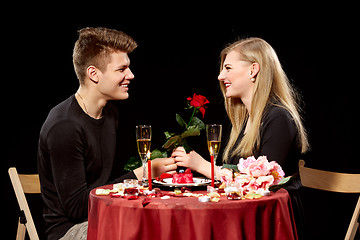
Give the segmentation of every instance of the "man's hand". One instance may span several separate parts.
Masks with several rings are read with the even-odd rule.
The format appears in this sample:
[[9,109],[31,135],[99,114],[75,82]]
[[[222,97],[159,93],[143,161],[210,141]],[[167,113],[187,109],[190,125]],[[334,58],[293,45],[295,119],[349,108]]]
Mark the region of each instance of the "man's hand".
[[[176,173],[177,165],[175,162],[174,158],[158,158],[151,160],[152,176],[154,178],[158,177],[163,173],[167,173],[172,174]],[[135,168],[134,173],[138,180],[142,180],[143,174],[143,167],[140,167],[136,169]]]

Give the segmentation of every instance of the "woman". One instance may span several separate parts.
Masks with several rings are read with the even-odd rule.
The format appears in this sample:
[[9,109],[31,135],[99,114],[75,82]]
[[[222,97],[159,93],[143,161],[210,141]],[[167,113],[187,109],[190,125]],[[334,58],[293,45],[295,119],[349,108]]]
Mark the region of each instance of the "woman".
[[[232,125],[231,134],[223,155],[223,162],[231,164],[238,164],[241,157],[246,158],[250,156],[258,157],[264,155],[271,161],[276,161],[281,165],[286,175],[294,175],[297,171],[297,166],[301,153],[306,152],[309,146],[305,130],[303,126],[296,101],[297,97],[289,82],[273,49],[267,42],[259,38],[250,38],[237,41],[225,48],[221,53],[221,68],[218,78],[225,100],[225,107]],[[172,154],[178,166],[188,167],[210,178],[210,163],[194,151],[187,154],[180,146]],[[297,223],[301,224],[302,214],[300,200],[296,191],[301,185],[299,179],[295,179],[287,188],[292,198]],[[218,175],[217,167],[214,174]]]

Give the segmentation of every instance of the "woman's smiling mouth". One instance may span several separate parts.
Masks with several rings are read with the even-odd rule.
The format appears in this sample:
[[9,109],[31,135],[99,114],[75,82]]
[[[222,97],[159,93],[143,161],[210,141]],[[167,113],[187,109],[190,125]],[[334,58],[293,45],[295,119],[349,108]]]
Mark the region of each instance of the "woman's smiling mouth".
[[231,83],[224,83],[225,87],[227,88],[231,86]]

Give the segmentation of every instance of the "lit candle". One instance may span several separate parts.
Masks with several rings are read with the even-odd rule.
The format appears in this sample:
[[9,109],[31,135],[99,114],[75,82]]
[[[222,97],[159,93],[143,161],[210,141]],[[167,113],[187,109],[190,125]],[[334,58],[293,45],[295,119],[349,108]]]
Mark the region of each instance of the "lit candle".
[[211,186],[214,187],[214,155],[211,155]]
[[149,188],[150,192],[152,189],[152,184],[151,169],[151,160],[148,160],[148,178]]

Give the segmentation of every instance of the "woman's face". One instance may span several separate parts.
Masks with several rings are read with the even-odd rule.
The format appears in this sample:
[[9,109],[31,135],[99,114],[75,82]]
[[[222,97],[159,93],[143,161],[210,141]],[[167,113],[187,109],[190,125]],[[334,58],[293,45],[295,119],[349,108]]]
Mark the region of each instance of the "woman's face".
[[252,94],[254,83],[250,80],[253,76],[252,68],[252,64],[248,62],[240,60],[239,53],[232,51],[227,54],[223,64],[223,68],[218,76],[218,80],[223,82],[225,86],[226,90],[226,97],[231,98],[240,98],[242,99],[246,97],[250,97]]

